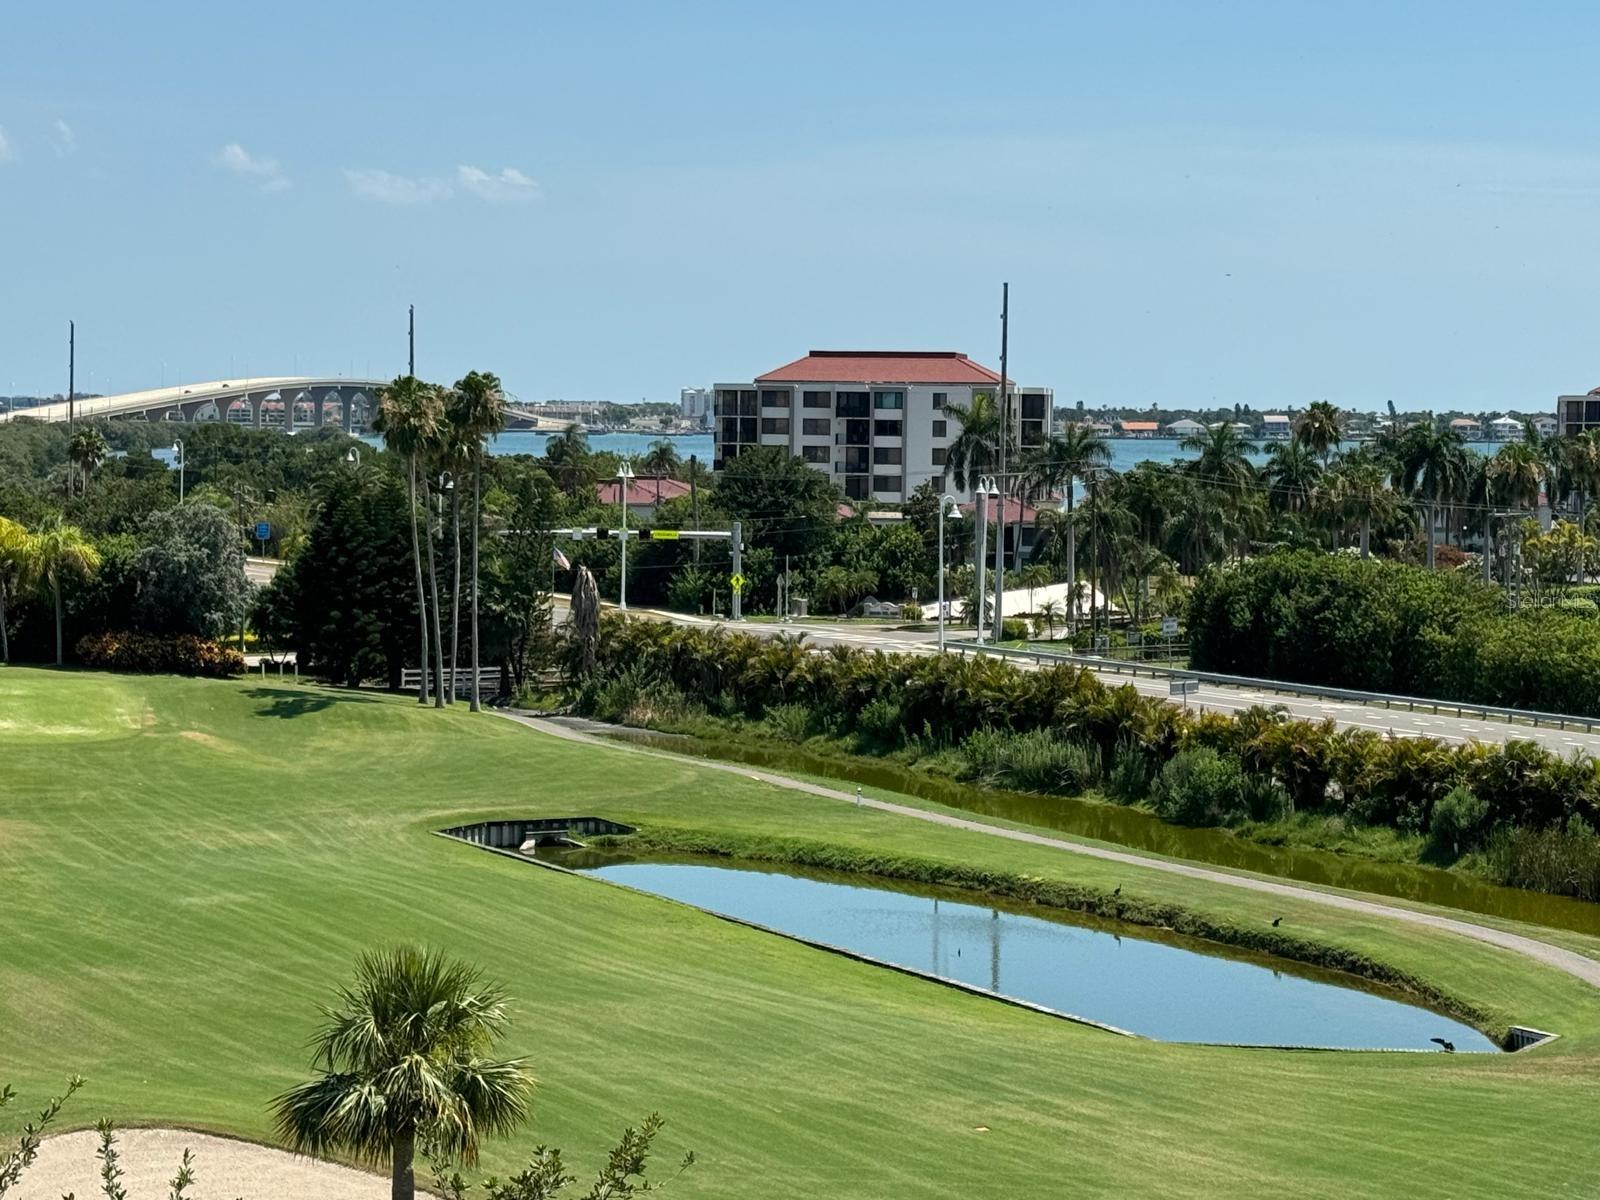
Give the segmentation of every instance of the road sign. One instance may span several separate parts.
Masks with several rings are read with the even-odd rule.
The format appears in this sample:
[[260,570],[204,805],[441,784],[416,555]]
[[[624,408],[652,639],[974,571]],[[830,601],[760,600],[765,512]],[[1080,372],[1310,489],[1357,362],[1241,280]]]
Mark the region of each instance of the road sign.
[[742,593],[746,582],[745,577],[740,573],[736,573],[730,576],[729,583],[732,590],[736,593]]
[[1182,678],[1169,679],[1169,696],[1184,696],[1197,691],[1200,685],[1200,681],[1196,679]]
[[1142,632],[1135,630],[1131,630],[1126,633],[1126,644],[1130,647],[1142,645]]
[[649,537],[653,540],[679,540],[679,530],[675,529],[652,529]]
[[271,527],[269,523],[265,521],[261,521],[256,524],[254,536],[259,541],[264,542],[271,539]]
[[1168,616],[1164,616],[1161,625],[1162,636],[1168,638],[1174,637],[1178,632],[1178,621],[1176,617]]

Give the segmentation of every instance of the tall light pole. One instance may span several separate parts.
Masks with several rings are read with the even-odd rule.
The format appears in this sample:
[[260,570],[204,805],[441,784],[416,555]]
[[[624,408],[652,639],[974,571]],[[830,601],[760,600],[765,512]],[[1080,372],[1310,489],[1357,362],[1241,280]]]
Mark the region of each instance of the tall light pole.
[[938,611],[938,649],[942,654],[945,649],[946,600],[945,595],[945,520],[947,513],[952,516],[959,514],[953,497],[945,496],[941,499],[938,509],[938,589],[937,593]]
[[977,608],[975,616],[975,641],[980,644],[984,641],[984,622],[982,608],[986,595],[985,571],[988,523],[987,502],[990,497],[997,497],[999,493],[994,477],[986,475],[978,480],[975,501],[975,514],[977,521],[977,530],[975,540],[975,597]]
[[414,305],[408,305],[408,376],[415,378],[415,346]]
[[172,448],[177,457],[177,463],[180,474],[180,505],[185,501],[185,472],[186,464],[184,442],[176,438]]
[[1004,547],[1007,520],[1004,505],[1004,496],[1006,484],[1006,450],[1011,428],[1007,373],[1009,284],[1003,282],[1001,319],[1002,327],[999,408],[1000,422],[997,479],[1001,488],[1001,497],[997,514],[994,575],[995,593],[994,622],[994,642],[1001,642],[1003,629]]
[[[69,384],[67,392],[68,423],[69,443],[73,431],[74,419],[75,373],[75,321],[69,320]],[[74,470],[69,450],[67,466],[67,496],[70,501],[72,495]]]
[[627,542],[628,538],[627,521],[628,512],[627,497],[627,486],[636,477],[630,465],[625,459],[619,468],[618,476],[619,484],[619,497],[621,512],[620,545],[620,586],[619,590],[620,608],[626,612],[628,606],[626,590],[627,574]]

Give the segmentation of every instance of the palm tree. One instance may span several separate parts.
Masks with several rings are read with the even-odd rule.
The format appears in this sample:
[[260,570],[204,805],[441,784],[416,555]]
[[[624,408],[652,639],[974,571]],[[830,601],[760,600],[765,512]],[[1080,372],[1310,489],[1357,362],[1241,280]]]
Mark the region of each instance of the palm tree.
[[1588,430],[1562,442],[1561,458],[1565,476],[1577,498],[1577,522],[1581,527],[1584,520],[1586,499],[1600,490],[1600,430]]
[[68,455],[71,462],[82,472],[83,480],[82,489],[86,493],[90,476],[110,457],[110,446],[97,428],[84,427],[74,433],[68,444]]
[[450,616],[450,644],[447,673],[443,688],[447,705],[455,703],[461,623],[461,586],[462,570],[461,505],[464,490],[459,484],[464,478],[471,459],[472,434],[466,423],[467,417],[459,390],[454,388],[443,397],[444,422],[440,430],[437,446],[437,465],[449,496],[451,535],[452,571]]
[[[1065,543],[1063,556],[1067,566],[1066,583],[1073,584],[1076,576],[1075,524],[1073,520],[1075,480],[1087,477],[1097,468],[1108,466],[1111,460],[1111,448],[1107,441],[1086,424],[1072,423],[1026,456],[1023,465],[1025,494],[1036,503],[1060,492],[1066,519],[1061,528]],[[1036,543],[1042,532],[1036,517]]]
[[1054,640],[1054,632],[1057,620],[1062,616],[1062,604],[1055,600],[1047,600],[1038,608],[1038,615],[1046,624],[1049,640]]
[[676,473],[682,462],[676,447],[670,439],[663,438],[653,442],[638,463],[645,473],[656,477],[658,481],[658,489],[657,502],[660,503],[659,488],[659,480],[663,477],[671,477]]
[[1274,445],[1269,452],[1268,459],[1261,469],[1261,477],[1269,486],[1268,499],[1273,508],[1281,512],[1298,513],[1308,507],[1322,475],[1322,467],[1306,443],[1298,439]]
[[549,439],[545,446],[544,458],[551,474],[564,493],[574,495],[593,481],[593,467],[586,434],[581,425],[575,422],[567,425],[561,433]]
[[1402,491],[1420,494],[1424,502],[1427,567],[1435,567],[1436,509],[1442,503],[1448,501],[1460,492],[1467,473],[1466,451],[1460,435],[1453,430],[1438,430],[1429,422],[1408,427],[1401,439],[1399,449],[1399,465]]
[[419,704],[427,704],[429,697],[428,669],[429,665],[428,616],[417,515],[417,482],[419,459],[436,440],[443,410],[436,390],[410,375],[397,378],[382,392],[372,429],[384,438],[386,446],[400,454],[407,464],[413,558],[419,618],[420,654]]
[[62,584],[69,578],[88,579],[100,568],[101,555],[78,527],[64,523],[60,516],[56,515],[47,519],[28,540],[26,558],[28,578],[46,585],[52,593],[55,619],[56,667],[64,665]]
[[468,436],[468,449],[473,469],[473,521],[472,532],[470,648],[471,670],[470,710],[477,713],[481,708],[479,676],[479,635],[481,500],[481,480],[483,459],[487,453],[487,442],[503,429],[505,420],[505,397],[498,377],[492,373],[473,371],[458,382],[455,389],[461,416],[461,426]]
[[1398,505],[1394,493],[1387,488],[1384,468],[1376,462],[1347,457],[1327,473],[1326,486],[1319,495],[1329,517],[1342,526],[1353,522],[1358,526],[1361,558],[1370,557],[1371,531],[1374,523],[1384,523],[1395,514]]
[[1294,441],[1310,450],[1325,466],[1332,451],[1338,447],[1342,439],[1340,412],[1336,406],[1326,400],[1313,402],[1301,417],[1296,426]]
[[1490,481],[1492,498],[1498,503],[1527,508],[1535,507],[1545,471],[1545,465],[1538,451],[1525,443],[1514,442],[1501,447],[1488,463],[1487,474]]
[[1002,438],[1008,451],[1012,448],[1013,440],[1009,431],[1003,431],[1003,420],[999,404],[992,392],[975,392],[971,405],[947,404],[945,412],[959,422],[962,430],[948,448],[944,470],[945,475],[952,478],[959,492],[967,493],[979,478],[997,469]]
[[7,623],[7,610],[8,600],[22,584],[28,573],[32,550],[32,540],[23,525],[0,516],[0,663],[10,664],[9,637]]
[[1195,453],[1198,457],[1189,464],[1190,473],[1209,483],[1234,491],[1243,490],[1254,478],[1254,471],[1247,456],[1257,451],[1257,445],[1247,439],[1227,421],[1211,425],[1205,432],[1190,435],[1180,442],[1181,449]]
[[339,1149],[375,1165],[391,1163],[391,1200],[415,1200],[414,1159],[419,1144],[451,1162],[474,1165],[482,1136],[509,1133],[525,1121],[533,1082],[521,1060],[496,1060],[486,1057],[507,1024],[506,998],[499,987],[484,980],[479,970],[436,953],[407,946],[360,956],[353,985],[340,988],[336,1005],[322,1009],[326,1022],[314,1039],[313,1067],[322,1073],[274,1098],[272,1108],[279,1136],[297,1153],[322,1154]]

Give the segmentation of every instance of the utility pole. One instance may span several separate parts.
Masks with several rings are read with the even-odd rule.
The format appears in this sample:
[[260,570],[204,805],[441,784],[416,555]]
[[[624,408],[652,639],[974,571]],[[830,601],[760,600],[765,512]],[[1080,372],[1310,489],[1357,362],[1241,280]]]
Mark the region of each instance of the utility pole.
[[[689,460],[689,479],[691,495],[692,517],[694,531],[699,531],[697,478],[698,471],[697,455],[691,454]],[[700,562],[700,539],[695,539],[692,544],[693,548],[693,563],[698,566]]]
[[[69,445],[73,431],[74,419],[75,373],[75,322],[69,319],[69,384],[67,393]],[[67,497],[70,501],[73,491],[73,483],[74,469],[69,449],[66,481]]]
[[1090,592],[1091,642],[1090,647],[1091,653],[1097,644],[1098,614],[1097,604],[1099,568],[1098,557],[1099,533],[1097,517],[1097,488],[1099,473],[1098,468],[1091,468],[1088,478],[1091,532]]
[[731,588],[731,619],[736,622],[742,620],[742,596],[743,588],[742,565],[742,522],[733,520],[730,525],[731,568],[733,577],[739,580],[739,585]]
[[415,379],[415,342],[414,305],[408,305],[408,376]]
[[987,487],[990,481],[979,479],[975,500],[976,531],[975,536],[975,587],[974,592],[977,610],[974,616],[975,626],[975,641],[981,644],[984,639],[984,623],[982,605],[986,596],[985,578],[987,525]]
[[994,628],[993,641],[998,644],[1003,638],[1003,606],[1005,533],[1007,524],[1004,506],[1007,488],[1006,475],[1006,451],[1010,430],[1007,372],[1009,287],[1008,281],[1002,283],[1002,324],[1000,388],[1000,424],[997,479],[1000,487],[999,509],[996,515],[996,536],[994,577],[995,587]]

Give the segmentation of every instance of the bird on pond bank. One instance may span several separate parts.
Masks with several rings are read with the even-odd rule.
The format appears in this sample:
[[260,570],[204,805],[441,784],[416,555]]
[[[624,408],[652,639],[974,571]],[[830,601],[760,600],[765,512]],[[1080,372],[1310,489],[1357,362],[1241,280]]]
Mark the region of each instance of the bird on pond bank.
[[1439,1037],[1434,1037],[1429,1040],[1437,1044],[1442,1047],[1443,1051],[1447,1053],[1455,1053],[1455,1047],[1452,1042]]
[[1115,897],[1120,896],[1122,889],[1120,884],[1112,891],[1112,896]]
[[1279,916],[1273,919],[1271,923],[1272,927],[1275,928],[1279,927],[1283,918]]

